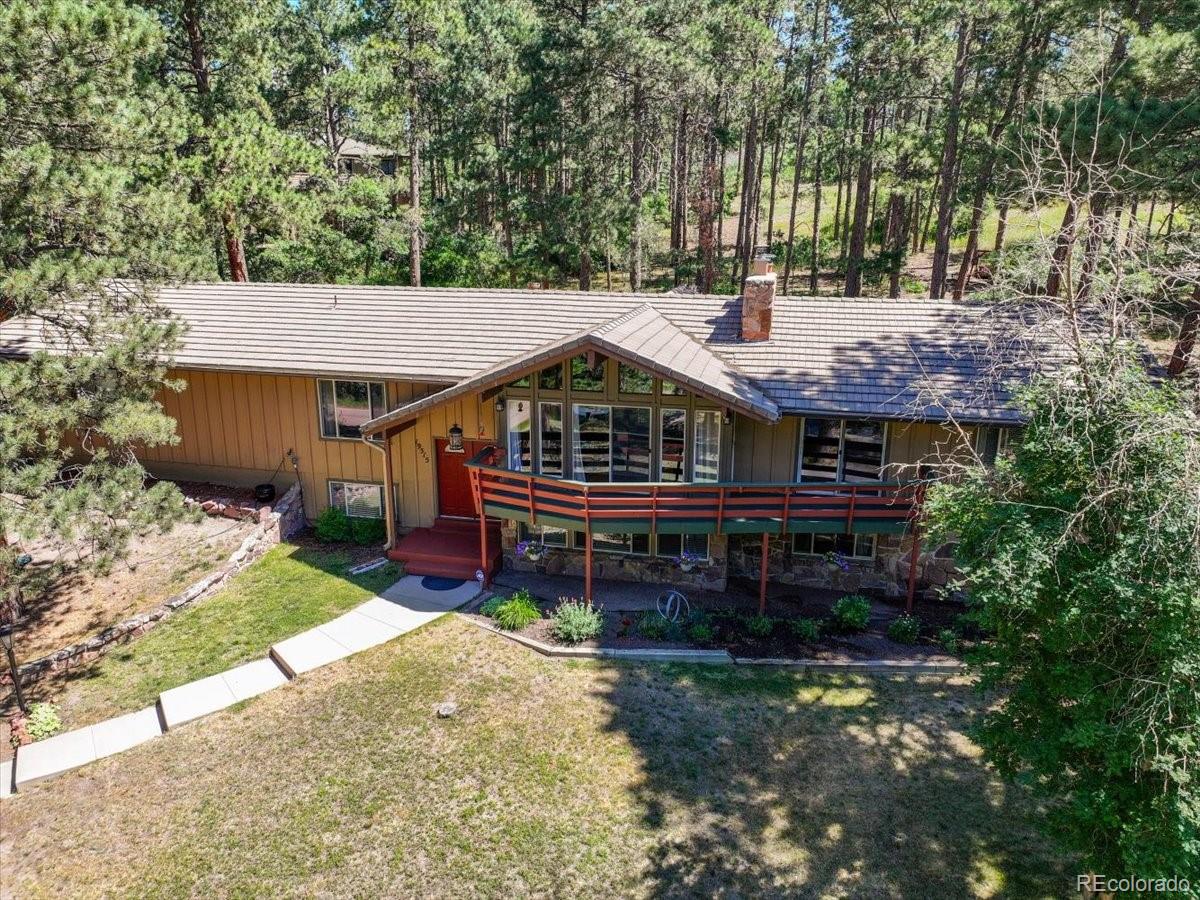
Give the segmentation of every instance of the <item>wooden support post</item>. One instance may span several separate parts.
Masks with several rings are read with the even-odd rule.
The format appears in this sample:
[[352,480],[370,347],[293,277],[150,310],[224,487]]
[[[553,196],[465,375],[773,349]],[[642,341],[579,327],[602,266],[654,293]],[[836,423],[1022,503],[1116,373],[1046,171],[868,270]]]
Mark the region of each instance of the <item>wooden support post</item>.
[[481,567],[483,574],[483,587],[490,587],[491,583],[490,563],[488,549],[488,538],[487,519],[481,508],[479,519],[480,527]]
[[584,602],[590,605],[593,601],[592,582],[593,542],[593,534],[589,527],[586,533],[585,550],[585,591]]
[[918,562],[921,544],[921,529],[920,525],[925,488],[924,484],[920,484],[917,489],[911,521],[911,527],[912,543],[908,579],[906,605],[906,613],[912,615],[915,595]]
[[762,534],[762,554],[760,566],[759,605],[758,609],[760,616],[765,613],[766,605],[769,552],[769,535],[765,530]]

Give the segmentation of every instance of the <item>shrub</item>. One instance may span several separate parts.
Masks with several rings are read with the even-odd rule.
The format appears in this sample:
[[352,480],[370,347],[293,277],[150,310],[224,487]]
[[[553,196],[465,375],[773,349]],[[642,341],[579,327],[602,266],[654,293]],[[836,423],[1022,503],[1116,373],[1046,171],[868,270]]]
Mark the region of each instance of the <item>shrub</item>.
[[688,636],[691,641],[698,644],[705,645],[713,643],[717,634],[713,626],[704,621],[700,621],[692,624],[688,630]]
[[757,615],[745,618],[745,626],[748,633],[753,637],[762,639],[770,636],[774,626],[774,621],[771,617],[763,615]]
[[52,703],[39,702],[31,704],[26,726],[27,731],[32,741],[38,741],[49,737],[61,730],[62,724],[56,707]]
[[793,635],[798,639],[806,643],[814,643],[819,639],[820,627],[818,621],[810,618],[796,618],[788,621],[788,625]]
[[960,647],[960,641],[958,633],[950,628],[946,628],[939,631],[938,636],[938,642],[947,653],[952,654],[958,654]]
[[314,526],[317,537],[324,542],[344,542],[349,540],[351,535],[351,525],[349,517],[340,508],[329,506],[318,517]]
[[869,599],[860,595],[850,595],[839,598],[835,603],[832,610],[833,627],[841,633],[855,633],[865,631],[869,622],[871,606]]
[[597,637],[601,632],[603,625],[602,613],[591,605],[572,598],[562,598],[552,617],[553,621],[552,631],[556,639],[567,644],[577,644],[583,641]]
[[916,644],[919,638],[920,620],[914,616],[906,615],[901,615],[890,623],[887,630],[887,636],[894,641],[905,644]]
[[494,617],[497,609],[509,599],[501,595],[494,595],[483,602],[478,608],[479,614],[489,617]]
[[666,640],[670,624],[663,616],[653,611],[646,611],[638,621],[638,632],[644,637],[650,640]]
[[362,545],[379,545],[386,539],[386,525],[384,520],[380,518],[355,518],[350,519],[350,538],[354,543]]
[[541,618],[541,612],[527,590],[520,590],[509,599],[496,608],[493,617],[498,627],[504,630],[514,631],[522,629]]

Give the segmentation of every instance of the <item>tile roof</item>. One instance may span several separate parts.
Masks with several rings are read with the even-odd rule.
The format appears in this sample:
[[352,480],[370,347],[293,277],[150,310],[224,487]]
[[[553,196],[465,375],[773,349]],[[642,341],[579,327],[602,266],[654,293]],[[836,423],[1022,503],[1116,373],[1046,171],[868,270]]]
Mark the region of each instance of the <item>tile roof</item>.
[[[996,378],[997,330],[1029,328],[1020,310],[922,299],[777,297],[770,341],[740,341],[740,299],[732,296],[278,284],[222,282],[178,285],[161,290],[161,303],[188,324],[188,332],[174,362],[178,367],[316,375],[339,375],[453,384],[583,332],[618,340],[627,352],[642,351],[661,363],[675,351],[689,353],[697,366],[725,366],[786,414],[809,413],[911,419],[945,419],[947,410],[968,421],[1012,421],[1017,418],[1005,385]],[[20,355],[46,346],[37,324],[17,320],[0,323],[0,355]],[[616,325],[621,316],[637,312],[659,331],[641,336],[633,318]]]
[[614,357],[624,359],[660,376],[678,383],[701,395],[718,401],[759,420],[774,422],[781,416],[778,406],[761,392],[747,377],[669,321],[650,304],[643,304],[595,327],[584,329],[526,352],[519,353],[439,392],[426,396],[368,422],[363,428],[365,434],[376,433],[386,426],[410,421],[426,410],[459,396],[504,383],[520,374],[588,349],[596,349]]

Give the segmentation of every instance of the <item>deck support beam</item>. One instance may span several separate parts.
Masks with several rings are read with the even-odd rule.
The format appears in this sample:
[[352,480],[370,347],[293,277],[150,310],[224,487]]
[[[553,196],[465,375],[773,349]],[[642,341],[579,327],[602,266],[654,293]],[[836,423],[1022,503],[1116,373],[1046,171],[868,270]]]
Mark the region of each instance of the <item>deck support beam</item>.
[[585,552],[585,581],[584,600],[587,605],[593,603],[592,578],[593,548],[593,535],[590,528],[586,531]]
[[769,560],[769,533],[764,531],[762,535],[759,591],[759,605],[758,609],[759,615],[765,614],[766,605],[767,589],[768,564]]

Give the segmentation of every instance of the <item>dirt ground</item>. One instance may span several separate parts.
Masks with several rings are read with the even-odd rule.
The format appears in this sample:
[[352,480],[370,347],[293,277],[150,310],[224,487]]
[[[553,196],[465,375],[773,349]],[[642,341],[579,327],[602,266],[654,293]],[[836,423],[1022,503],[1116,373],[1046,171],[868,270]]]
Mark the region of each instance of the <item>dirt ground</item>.
[[[188,586],[227,558],[255,526],[253,522],[242,522],[220,517],[207,517],[195,524],[180,524],[166,534],[153,534],[133,540],[127,561],[118,562],[108,575],[74,572],[61,577],[44,595],[26,598],[26,619],[13,644],[19,662],[29,661],[85,639],[109,626],[149,609]],[[35,564],[47,565],[52,561],[45,549],[30,548]]]

